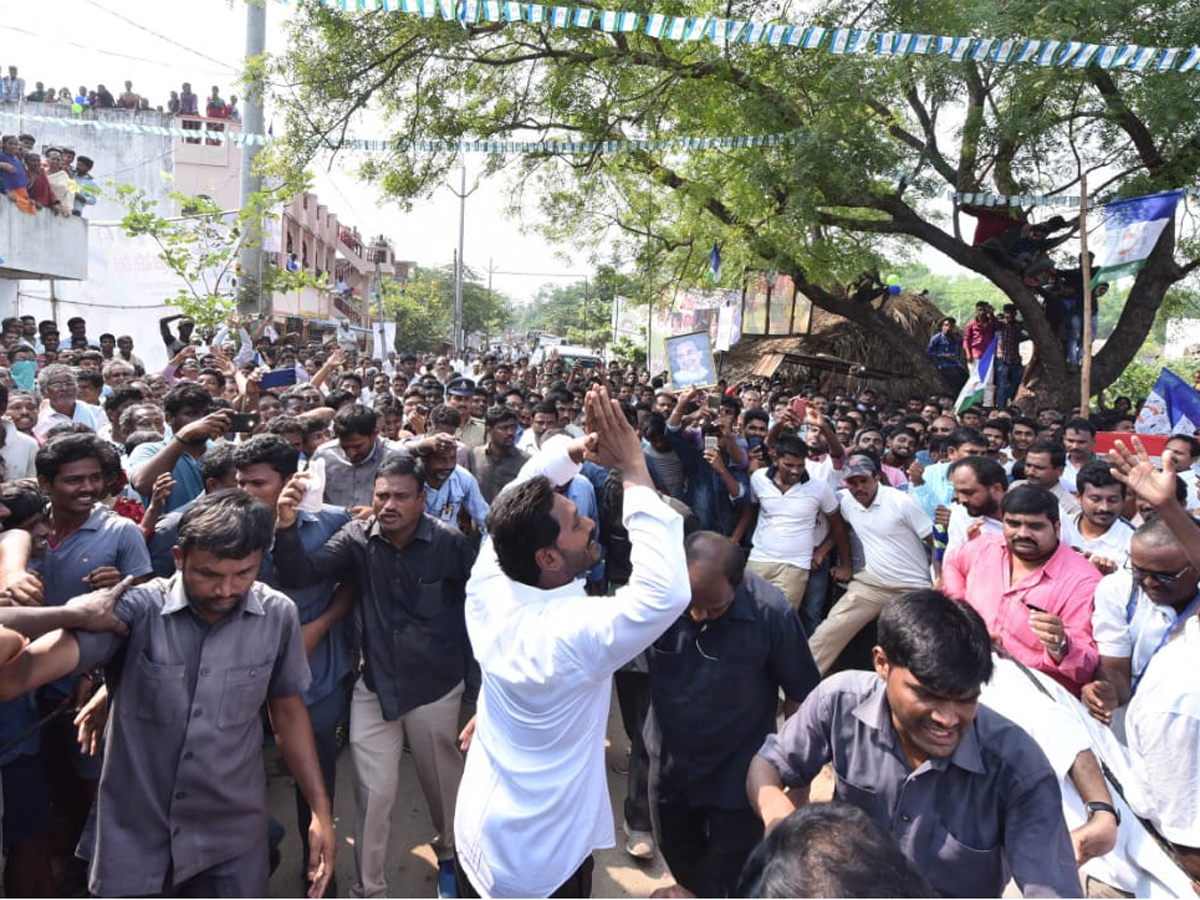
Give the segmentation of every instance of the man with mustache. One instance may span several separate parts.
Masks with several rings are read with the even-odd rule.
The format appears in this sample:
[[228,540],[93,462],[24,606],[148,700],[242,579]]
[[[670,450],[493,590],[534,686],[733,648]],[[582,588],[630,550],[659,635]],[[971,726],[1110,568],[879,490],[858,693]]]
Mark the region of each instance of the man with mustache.
[[1080,551],[1084,553],[1103,574],[1110,574],[1128,561],[1133,527],[1122,515],[1126,493],[1125,486],[1112,475],[1106,462],[1096,461],[1084,464],[1076,479],[1081,512],[1073,520],[1076,539],[1072,544]]
[[1092,601],[1101,573],[1060,538],[1059,503],[1052,493],[1029,484],[1010,488],[1001,505],[1003,534],[982,534],[948,552],[943,567],[943,588],[948,595],[966,600],[984,617],[989,633],[1000,638],[1007,653],[1025,665],[1046,673],[1079,696],[1082,686],[1090,681],[1099,659],[1091,628]]
[[[47,551],[29,566],[42,577],[45,607],[62,606],[75,597],[95,590],[115,586],[123,577],[145,582],[153,572],[144,537],[134,521],[117,515],[102,504],[112,472],[119,470],[119,463],[110,445],[94,434],[77,433],[54,436],[38,451],[35,460],[39,486],[49,498],[49,535]],[[100,760],[81,753],[70,718],[56,715],[42,731],[42,754],[53,800],[60,809],[67,825],[63,833],[73,842],[83,829],[100,778]],[[38,696],[42,715],[49,715],[76,691],[78,678],[61,678],[43,686]]]

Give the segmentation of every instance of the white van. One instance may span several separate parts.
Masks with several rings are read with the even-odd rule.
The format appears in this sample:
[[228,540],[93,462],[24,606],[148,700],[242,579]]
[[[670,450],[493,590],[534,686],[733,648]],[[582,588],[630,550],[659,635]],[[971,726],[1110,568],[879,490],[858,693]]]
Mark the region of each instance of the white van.
[[531,357],[531,363],[539,365],[545,365],[556,359],[562,362],[566,369],[570,370],[577,362],[585,369],[596,369],[602,365],[602,359],[590,348],[573,345],[561,345],[550,347],[538,347]]

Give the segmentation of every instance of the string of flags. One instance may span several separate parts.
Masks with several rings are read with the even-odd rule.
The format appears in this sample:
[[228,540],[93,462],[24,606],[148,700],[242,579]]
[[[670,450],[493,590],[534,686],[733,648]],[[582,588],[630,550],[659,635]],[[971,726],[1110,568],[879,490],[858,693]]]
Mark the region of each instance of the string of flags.
[[[762,148],[796,143],[804,132],[794,131],[787,133],[712,137],[696,136],[655,139],[588,141],[554,140],[532,141],[506,140],[421,140],[345,139],[338,143],[326,142],[326,149],[363,152],[476,153],[503,155],[621,153],[641,151],[664,151],[679,152],[721,149]],[[273,134],[250,134],[228,131],[209,131],[117,120],[39,115],[0,110],[0,119],[18,119],[23,122],[46,123],[129,133],[148,134],[197,141],[230,142],[233,146],[263,145],[280,140]],[[943,196],[956,204],[977,206],[1062,207],[1078,209],[1082,203],[1081,195],[1049,194],[1006,195],[983,192],[958,192],[949,190]],[[904,186],[912,183],[912,177],[905,173],[888,172],[880,176]],[[1200,186],[1184,189],[1187,196],[1200,197]]]
[[[448,152],[502,155],[615,153],[642,151],[684,151],[770,147],[795,142],[801,136],[799,132],[763,135],[711,136],[692,136],[655,139],[627,139],[598,141],[554,140],[533,141],[484,139],[430,140],[345,139],[338,142],[326,141],[322,146],[331,149],[368,152]],[[262,145],[279,140],[274,135],[188,129],[175,126],[152,125],[129,121],[22,114],[0,110],[0,117],[117,131],[205,141],[229,142],[235,146]]]
[[1125,69],[1140,72],[1193,72],[1200,66],[1200,46],[1177,48],[1095,43],[1081,40],[948,36],[840,27],[811,26],[710,17],[679,16],[493,0],[279,0],[285,4],[313,3],[344,12],[385,11],[460,22],[464,27],[482,23],[523,23],[559,29],[590,29],[608,33],[642,33],[652,38],[677,42],[708,42],[721,45],[742,44],[811,51],[821,50],[836,55],[870,55],[900,57],[932,55],[992,64],[1022,64],[1046,67]]

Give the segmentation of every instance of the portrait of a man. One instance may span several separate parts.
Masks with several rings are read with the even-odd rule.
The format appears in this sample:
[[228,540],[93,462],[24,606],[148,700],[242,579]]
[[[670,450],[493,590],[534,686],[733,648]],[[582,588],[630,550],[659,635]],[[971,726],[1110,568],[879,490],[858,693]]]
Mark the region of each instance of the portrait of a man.
[[707,332],[696,332],[665,339],[669,361],[669,373],[672,387],[677,390],[698,385],[702,386],[713,385],[716,381],[709,336]]

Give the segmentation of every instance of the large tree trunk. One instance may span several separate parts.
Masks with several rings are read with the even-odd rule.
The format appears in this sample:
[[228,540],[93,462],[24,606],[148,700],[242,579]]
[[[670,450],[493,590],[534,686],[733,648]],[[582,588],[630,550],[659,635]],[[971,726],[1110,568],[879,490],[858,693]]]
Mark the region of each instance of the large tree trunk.
[[[1050,407],[1067,410],[1080,405],[1080,375],[1068,371],[1065,348],[1050,326],[1039,298],[1024,285],[1016,271],[989,252],[967,244],[921,218],[905,203],[888,200],[882,206],[892,217],[896,231],[916,238],[940,251],[960,265],[976,272],[995,284],[1018,308],[1035,349],[1035,358],[1026,377],[1027,393],[1020,400],[1027,408]],[[1174,262],[1175,228],[1173,220],[1164,230],[1144,269],[1140,272],[1128,297],[1116,330],[1094,359],[1090,389],[1093,396],[1117,379],[1141,346],[1166,293],[1186,273]]]

